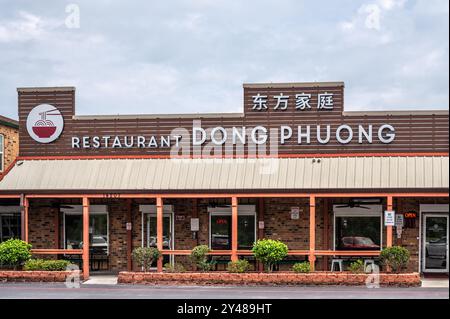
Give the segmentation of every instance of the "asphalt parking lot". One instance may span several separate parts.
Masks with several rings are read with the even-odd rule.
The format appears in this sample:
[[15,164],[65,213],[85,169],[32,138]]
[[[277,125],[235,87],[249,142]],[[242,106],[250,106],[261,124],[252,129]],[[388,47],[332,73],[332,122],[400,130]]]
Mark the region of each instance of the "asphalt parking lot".
[[66,288],[65,284],[57,283],[0,283],[0,299],[7,299],[449,299],[449,288],[383,288],[371,289],[364,287],[280,287],[246,287],[217,287],[163,286],[119,285],[88,285],[84,284],[79,288]]

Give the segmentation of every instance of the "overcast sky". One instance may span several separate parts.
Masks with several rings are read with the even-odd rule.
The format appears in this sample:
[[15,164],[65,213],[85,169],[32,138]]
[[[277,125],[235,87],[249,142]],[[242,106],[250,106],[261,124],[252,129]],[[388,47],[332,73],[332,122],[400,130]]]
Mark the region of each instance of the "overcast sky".
[[449,0],[437,0],[222,0],[120,1],[97,0],[75,1],[43,1],[0,0],[0,114],[17,119],[17,87],[36,86],[76,86],[76,114],[122,114],[200,112],[242,112],[242,83],[276,82],[345,81],[345,110],[448,109],[449,102]]

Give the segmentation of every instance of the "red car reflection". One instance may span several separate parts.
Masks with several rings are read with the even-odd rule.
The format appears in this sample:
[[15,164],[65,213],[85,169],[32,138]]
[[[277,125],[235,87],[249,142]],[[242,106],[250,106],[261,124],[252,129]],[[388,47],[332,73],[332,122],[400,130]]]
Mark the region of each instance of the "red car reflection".
[[374,243],[372,239],[367,237],[350,236],[348,237],[343,237],[341,240],[341,249],[352,250],[373,250],[380,249],[380,246]]

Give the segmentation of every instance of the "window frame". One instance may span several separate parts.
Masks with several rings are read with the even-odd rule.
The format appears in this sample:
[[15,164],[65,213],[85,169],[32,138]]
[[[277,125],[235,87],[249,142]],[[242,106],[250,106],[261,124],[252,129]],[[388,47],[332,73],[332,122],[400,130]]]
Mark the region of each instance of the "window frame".
[[[107,253],[109,257],[110,251],[110,226],[109,213],[107,205],[89,205],[89,216],[94,215],[107,215],[107,242],[108,244],[107,249]],[[66,215],[73,215],[77,216],[83,215],[82,209],[82,205],[73,205],[73,208],[61,208],[60,211],[63,215],[63,245],[64,249],[67,249],[66,230]]]
[[[232,216],[232,207],[224,207],[220,208],[214,207],[208,207],[207,212],[208,210],[208,218],[209,222],[208,229],[208,247],[211,249],[212,240],[211,235],[211,216]],[[257,215],[255,205],[238,205],[238,216],[253,216],[255,221],[254,224],[254,242],[256,242],[258,234],[257,231],[257,226],[258,222],[257,219]]]
[[342,251],[336,249],[336,217],[380,217],[380,252],[383,248],[383,234],[384,230],[383,223],[383,205],[362,205],[370,208],[370,210],[365,209],[357,207],[338,207],[339,205],[333,205],[333,251]]

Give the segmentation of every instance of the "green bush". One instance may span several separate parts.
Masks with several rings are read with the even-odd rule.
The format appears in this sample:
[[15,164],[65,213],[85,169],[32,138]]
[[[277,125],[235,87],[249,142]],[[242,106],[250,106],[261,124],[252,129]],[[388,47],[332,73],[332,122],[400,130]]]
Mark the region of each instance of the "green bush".
[[292,270],[297,273],[308,273],[311,271],[311,267],[309,262],[300,262],[302,263],[297,263],[293,265]]
[[386,266],[395,273],[400,272],[403,268],[407,266],[410,258],[410,253],[406,248],[399,246],[392,246],[394,247],[389,247],[382,250],[380,257],[382,264]]
[[282,260],[287,256],[288,250],[287,245],[280,241],[268,239],[264,239],[262,240],[258,240],[253,246],[252,250],[254,255],[256,259],[260,261],[266,266],[266,270],[270,273],[273,269],[273,265],[278,262]]
[[150,270],[152,263],[161,257],[161,253],[160,252],[157,248],[151,247],[138,247],[140,248],[135,248],[132,253],[132,257],[133,259],[139,267],[143,267],[144,271],[147,272]]
[[185,267],[181,264],[177,263],[172,264],[170,263],[166,263],[164,266],[164,267],[167,272],[174,273],[181,273],[186,271]]
[[24,270],[31,271],[65,271],[70,264],[72,264],[68,261],[64,260],[53,260],[35,259],[31,259],[26,262],[24,266]]
[[231,273],[243,273],[247,272],[250,268],[250,265],[248,261],[244,259],[241,260],[228,262],[227,271]]
[[31,258],[31,253],[30,251],[32,246],[24,241],[16,239],[10,239],[6,241],[1,243],[0,244],[0,266],[6,267],[10,267],[16,269],[20,266],[25,262]]
[[361,273],[365,271],[364,267],[364,263],[363,260],[359,259],[355,261],[351,263],[350,262],[349,268],[350,272],[355,273]]
[[208,262],[208,254],[210,250],[208,246],[206,245],[199,245],[194,248],[191,253],[190,258],[191,262],[195,264],[198,270],[204,271],[208,271],[212,269],[213,264],[212,262]]

